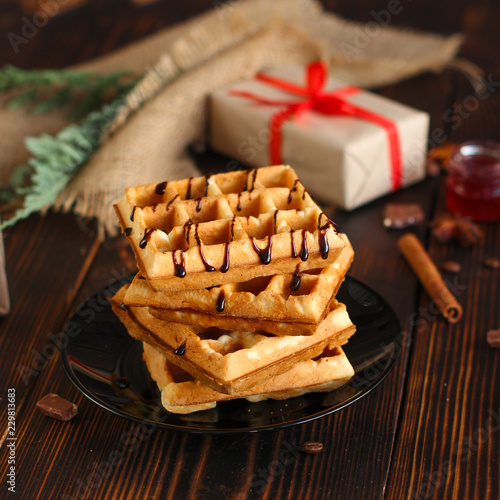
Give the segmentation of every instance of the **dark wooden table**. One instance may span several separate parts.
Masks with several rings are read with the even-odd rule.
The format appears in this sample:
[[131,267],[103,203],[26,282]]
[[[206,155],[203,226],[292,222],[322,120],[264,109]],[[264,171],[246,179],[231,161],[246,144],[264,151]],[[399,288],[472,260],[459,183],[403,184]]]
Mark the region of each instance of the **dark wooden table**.
[[[16,491],[18,498],[217,498],[468,499],[500,499],[500,352],[486,343],[486,331],[500,328],[500,271],[484,267],[486,257],[500,257],[500,223],[481,224],[484,235],[479,243],[467,248],[439,243],[429,235],[428,222],[444,211],[444,177],[434,177],[348,214],[339,212],[334,217],[352,241],[357,256],[349,273],[379,292],[397,313],[405,339],[397,365],[383,383],[364,398],[340,412],[303,425],[262,433],[212,436],[160,430],[144,432],[140,424],[113,415],[79,394],[64,372],[54,340],[80,302],[135,266],[123,238],[99,241],[94,223],[59,214],[34,216],[5,232],[6,258],[13,311],[0,320],[0,498],[10,498],[6,478],[9,451],[5,439],[8,388],[16,388]],[[60,67],[94,57],[215,5],[212,1],[154,2],[143,6],[111,1],[86,4],[55,16],[16,56],[5,42],[6,33],[21,29],[23,12],[17,2],[3,2],[0,7],[0,62],[26,67]],[[500,141],[500,96],[497,89],[462,118],[460,127],[452,127],[446,113],[455,113],[474,92],[465,78],[451,70],[439,74],[427,73],[377,92],[431,113],[431,130],[442,127],[450,141],[487,138]],[[500,9],[492,2],[450,1],[409,3],[393,24],[446,33],[463,31],[467,38],[460,54],[481,65],[494,82],[500,81],[499,33]],[[435,261],[455,260],[462,265],[461,273],[446,276],[453,285],[465,310],[462,321],[452,326],[433,312],[430,301],[395,246],[400,233],[382,227],[382,210],[388,202],[420,202],[427,220],[415,231]],[[78,404],[79,415],[68,424],[40,415],[35,402],[52,391]],[[326,5],[348,18],[370,21],[370,10],[384,8],[385,1],[326,1]],[[308,440],[322,441],[324,452],[314,455],[288,451]],[[200,160],[202,166],[215,169],[226,160],[212,156]]]

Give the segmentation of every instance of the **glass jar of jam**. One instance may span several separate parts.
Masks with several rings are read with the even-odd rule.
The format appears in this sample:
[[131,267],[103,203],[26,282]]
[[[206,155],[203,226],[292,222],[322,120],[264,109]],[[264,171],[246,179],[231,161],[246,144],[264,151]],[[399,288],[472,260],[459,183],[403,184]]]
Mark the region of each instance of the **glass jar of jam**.
[[459,145],[453,153],[450,159],[446,191],[446,203],[449,211],[476,221],[487,221],[500,220],[500,144],[490,141],[470,141]]

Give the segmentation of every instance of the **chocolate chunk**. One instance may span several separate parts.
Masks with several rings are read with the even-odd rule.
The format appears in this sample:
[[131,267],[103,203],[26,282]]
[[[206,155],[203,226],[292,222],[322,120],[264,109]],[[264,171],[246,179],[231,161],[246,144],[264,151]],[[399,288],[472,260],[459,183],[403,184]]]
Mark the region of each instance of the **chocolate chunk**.
[[487,338],[488,344],[492,347],[496,348],[500,348],[500,329],[498,330],[491,330],[487,332]]
[[461,271],[461,266],[458,262],[452,261],[446,261],[441,264],[441,268],[445,271],[455,273],[457,273]]
[[56,394],[48,394],[41,399],[41,400],[37,402],[37,407],[46,415],[53,418],[64,421],[67,421],[73,418],[77,413],[78,409],[76,405],[62,398]]
[[383,218],[383,225],[388,228],[399,229],[417,225],[423,221],[424,215],[422,208],[419,204],[387,204],[384,211]]
[[316,454],[322,452],[323,448],[323,444],[320,442],[309,441],[302,444],[301,449],[304,453],[312,454]]

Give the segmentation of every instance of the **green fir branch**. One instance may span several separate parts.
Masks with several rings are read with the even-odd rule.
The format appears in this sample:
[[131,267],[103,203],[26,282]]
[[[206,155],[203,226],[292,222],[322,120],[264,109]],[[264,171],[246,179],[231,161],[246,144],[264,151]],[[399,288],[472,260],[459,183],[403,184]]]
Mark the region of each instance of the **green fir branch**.
[[[119,108],[123,103],[123,98],[118,98],[110,104],[105,105],[99,110],[91,113],[79,123],[69,125],[55,136],[44,134],[38,137],[30,137],[26,139],[25,143],[32,156],[28,161],[31,172],[31,184],[27,186],[19,186],[19,179],[16,178],[17,184],[13,190],[19,195],[24,196],[24,206],[16,211],[13,217],[2,222],[1,229],[12,226],[19,221],[26,218],[33,213],[38,212],[54,203],[58,195],[62,191],[81,165],[86,163],[99,146],[104,132],[116,115]],[[21,167],[25,173],[26,166]]]
[[[53,204],[59,194],[82,165],[86,163],[99,146],[104,131],[114,118],[123,101],[124,96],[130,91],[137,82],[137,78],[132,78],[129,73],[122,71],[115,72],[105,75],[85,71],[63,70],[24,70],[11,66],[7,66],[0,70],[0,92],[11,92],[7,96],[7,106],[12,109],[30,105],[33,113],[45,113],[61,107],[71,107],[69,118],[75,120],[80,117],[85,116],[79,123],[69,125],[55,136],[45,134],[38,137],[28,137],[25,141],[26,147],[32,155],[27,164],[16,168],[7,186],[0,186],[0,202],[15,205],[23,201],[23,207],[17,210],[13,216],[2,223],[2,228],[11,226],[33,213]],[[103,105],[104,101],[114,97],[111,104]]]
[[11,109],[15,109],[32,104],[33,113],[46,113],[58,108],[74,105],[70,115],[70,119],[78,119],[98,108],[102,104],[104,96],[112,92],[116,96],[129,92],[138,80],[132,77],[130,72],[120,71],[104,74],[86,71],[70,70],[25,70],[9,65],[0,70],[0,92],[12,91],[12,96],[8,96],[7,107]]

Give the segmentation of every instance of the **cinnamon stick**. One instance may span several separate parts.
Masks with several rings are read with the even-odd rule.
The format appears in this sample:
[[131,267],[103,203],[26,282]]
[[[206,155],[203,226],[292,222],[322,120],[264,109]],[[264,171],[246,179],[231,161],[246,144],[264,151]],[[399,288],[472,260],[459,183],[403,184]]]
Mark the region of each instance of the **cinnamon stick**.
[[463,311],[461,306],[446,285],[440,273],[428,254],[414,234],[407,234],[398,239],[398,247],[408,262],[426,290],[445,318],[451,323],[455,323],[459,321],[462,316]]

